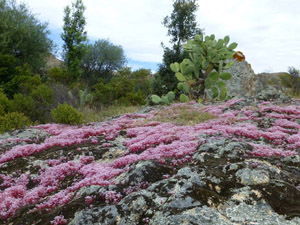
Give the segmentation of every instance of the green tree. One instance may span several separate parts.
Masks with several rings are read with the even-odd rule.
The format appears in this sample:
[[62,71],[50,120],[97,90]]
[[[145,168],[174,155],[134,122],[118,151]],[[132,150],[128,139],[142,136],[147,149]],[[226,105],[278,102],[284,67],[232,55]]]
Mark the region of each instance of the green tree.
[[160,94],[164,94],[175,89],[177,84],[177,80],[170,68],[170,64],[175,62],[179,62],[183,60],[187,56],[183,50],[182,44],[192,37],[197,34],[202,34],[203,32],[197,25],[195,12],[197,11],[198,5],[196,0],[174,0],[173,5],[173,10],[170,16],[166,16],[162,23],[168,30],[168,36],[171,36],[170,42],[173,46],[171,48],[167,47],[163,44],[162,45],[164,52],[163,59],[163,63],[159,65],[159,69],[154,82],[152,89],[155,93]]
[[87,50],[85,55],[82,61],[83,77],[89,80],[89,84],[94,84],[100,77],[105,79],[110,78],[111,73],[122,68],[126,64],[126,59],[124,51],[122,47],[123,46],[115,45],[108,40],[102,39],[97,41],[93,44],[88,44],[86,48]]
[[[11,65],[10,63],[5,67],[10,66],[6,69],[11,70],[11,66],[21,66],[26,63],[32,68],[34,72],[40,72],[44,66],[48,55],[52,49],[53,45],[52,41],[48,37],[49,31],[47,28],[47,23],[41,23],[32,13],[24,3],[18,4],[13,0],[0,0],[0,56],[2,53],[1,62],[3,55],[6,55],[6,60],[13,61],[7,57],[14,57],[16,62]],[[4,65],[0,65],[0,72]]]
[[82,0],[76,0],[76,2],[72,3],[72,7],[67,6],[64,10],[65,15],[64,16],[64,21],[63,32],[61,36],[64,42],[63,48],[64,50],[64,60],[67,67],[72,74],[75,80],[79,78],[81,74],[80,67],[80,63],[85,53],[85,43],[87,39],[87,35],[85,29],[85,25],[86,23],[84,15],[85,7],[83,4]]
[[164,26],[168,29],[168,36],[172,36],[170,41],[173,45],[173,48],[179,53],[182,49],[182,43],[187,41],[190,38],[197,34],[201,34],[202,30],[197,27],[196,17],[195,13],[198,8],[197,0],[175,0],[173,4],[173,10],[170,16],[166,16],[162,22]]

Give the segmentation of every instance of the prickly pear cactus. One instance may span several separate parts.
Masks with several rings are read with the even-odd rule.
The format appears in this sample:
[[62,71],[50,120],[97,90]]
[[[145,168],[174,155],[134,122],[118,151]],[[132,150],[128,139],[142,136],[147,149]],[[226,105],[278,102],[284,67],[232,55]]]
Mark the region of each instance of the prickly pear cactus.
[[205,89],[210,89],[210,90],[212,94],[212,98],[215,98],[219,96],[220,101],[221,100],[225,100],[227,94],[226,83],[223,81],[230,80],[232,76],[230,73],[226,73],[224,72],[220,74],[218,72],[214,71],[208,75],[208,76],[205,81]]
[[175,93],[171,91],[169,92],[168,93],[168,94],[161,97],[160,97],[156,95],[152,95],[151,98],[151,99],[154,104],[158,104],[162,103],[163,104],[167,104],[165,105],[172,103],[174,101],[175,97]]
[[237,47],[236,43],[229,44],[230,39],[228,35],[223,39],[216,40],[214,35],[208,36],[196,35],[194,39],[188,40],[187,44],[183,45],[185,51],[189,52],[189,59],[184,59],[181,63],[175,62],[170,65],[171,70],[174,72],[179,82],[177,87],[185,97],[181,99],[186,101],[188,97],[199,97],[205,95],[205,89],[210,89],[213,99],[218,97],[221,101],[226,98],[227,92],[225,80],[231,79],[231,75],[228,73],[223,73],[223,70],[229,69],[234,63],[228,59],[232,59],[235,53],[233,50]]

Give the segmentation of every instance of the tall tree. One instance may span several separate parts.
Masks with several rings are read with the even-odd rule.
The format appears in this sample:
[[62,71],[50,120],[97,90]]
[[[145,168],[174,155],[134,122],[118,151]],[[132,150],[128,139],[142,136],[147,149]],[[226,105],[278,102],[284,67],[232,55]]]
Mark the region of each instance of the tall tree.
[[27,6],[24,3],[18,4],[13,0],[0,0],[0,56],[8,58],[15,57],[15,66],[21,66],[26,63],[32,68],[34,72],[40,72],[45,64],[47,57],[52,49],[53,45],[52,41],[48,37],[49,31],[47,28],[47,23],[43,23],[38,20],[35,15],[33,15]]
[[115,45],[108,40],[101,39],[92,44],[88,44],[86,48],[87,49],[86,53],[83,58],[82,63],[83,73],[83,77],[87,79],[90,83],[94,84],[100,77],[105,79],[110,77],[113,72],[118,70],[122,68],[126,63],[126,59],[124,51],[122,47],[123,46]]
[[170,41],[173,45],[173,49],[174,47],[178,54],[182,47],[182,43],[187,41],[190,38],[197,34],[201,34],[202,30],[197,26],[195,11],[196,12],[198,8],[197,0],[175,0],[173,4],[173,10],[170,16],[165,17],[162,23],[168,30],[168,36],[172,36]]
[[64,52],[64,60],[67,67],[72,74],[75,80],[79,78],[81,74],[80,67],[80,63],[84,55],[85,51],[85,43],[87,39],[87,34],[85,30],[85,26],[86,22],[84,15],[85,7],[83,4],[82,0],[76,0],[76,2],[72,3],[72,7],[67,6],[64,11],[65,15],[64,20],[63,32],[61,36],[64,42],[65,42],[63,46]]
[[155,78],[154,84],[152,87],[153,92],[157,94],[164,94],[175,89],[177,84],[177,80],[170,68],[170,64],[176,62],[180,62],[185,58],[185,54],[182,47],[182,44],[195,35],[203,32],[198,26],[196,20],[196,12],[198,8],[197,0],[173,0],[173,10],[170,16],[165,17],[162,23],[168,30],[168,36],[171,36],[170,42],[172,45],[172,47],[166,47],[162,42],[162,46],[164,50],[163,63],[159,65],[159,69],[158,73]]

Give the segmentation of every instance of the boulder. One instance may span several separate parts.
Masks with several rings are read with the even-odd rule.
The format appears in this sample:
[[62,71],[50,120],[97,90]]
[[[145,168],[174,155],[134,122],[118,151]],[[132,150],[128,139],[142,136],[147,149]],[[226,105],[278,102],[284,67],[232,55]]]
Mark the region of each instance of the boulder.
[[257,92],[256,87],[257,89],[257,78],[254,72],[251,67],[252,66],[246,62],[248,61],[244,61],[238,62],[237,60],[233,59],[234,65],[229,69],[224,72],[228,72],[232,74],[232,76],[231,80],[227,81],[227,95],[233,97],[247,97],[255,95]]

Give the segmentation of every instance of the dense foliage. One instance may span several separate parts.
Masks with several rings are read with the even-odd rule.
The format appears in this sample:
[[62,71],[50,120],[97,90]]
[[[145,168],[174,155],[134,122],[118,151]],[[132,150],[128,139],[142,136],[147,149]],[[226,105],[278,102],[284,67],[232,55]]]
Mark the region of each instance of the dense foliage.
[[101,78],[95,86],[94,100],[99,104],[106,105],[114,104],[131,105],[135,105],[146,104],[145,99],[150,93],[150,86],[149,79],[150,71],[144,69],[138,70],[132,73],[128,67],[118,72],[120,73],[114,77],[108,82]]

